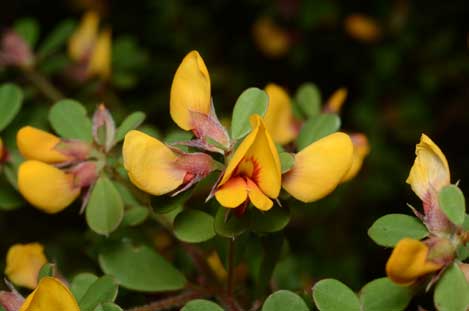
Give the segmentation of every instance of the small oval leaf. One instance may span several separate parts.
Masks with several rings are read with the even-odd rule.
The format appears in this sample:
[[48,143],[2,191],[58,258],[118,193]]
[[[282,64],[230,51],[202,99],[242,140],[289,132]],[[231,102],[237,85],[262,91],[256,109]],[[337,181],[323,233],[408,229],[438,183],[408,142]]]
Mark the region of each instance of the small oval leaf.
[[250,120],[249,121],[251,115],[256,114],[263,116],[267,110],[268,102],[268,95],[263,91],[257,88],[247,88],[239,97],[234,107],[233,112],[231,127],[231,134],[233,139],[239,139],[243,137],[251,131]]
[[379,245],[387,247],[392,247],[396,245],[399,240],[407,237],[419,240],[425,237],[429,234],[426,228],[418,218],[403,214],[388,214],[375,221],[368,231],[370,238]]
[[310,118],[315,116],[319,114],[321,109],[321,94],[319,88],[315,84],[311,83],[303,83],[298,89],[295,96],[295,101],[300,108],[305,117]]
[[360,304],[359,300],[357,296],[351,289],[341,282],[334,279],[324,279],[315,284],[313,288],[313,295],[314,301],[316,305],[320,311],[340,311],[344,310],[353,311],[360,311]]
[[380,311],[387,310],[400,311],[406,308],[412,298],[412,288],[408,286],[402,286],[394,284],[387,278],[381,278],[374,280],[364,286],[360,292],[360,300],[362,304],[362,311]]
[[182,311],[223,311],[223,310],[220,306],[215,303],[214,302],[202,299],[197,299],[191,301],[184,306],[181,310]]
[[107,235],[118,227],[123,218],[124,210],[124,203],[118,191],[110,180],[106,176],[101,176],[93,187],[86,209],[86,219],[88,224],[92,230],[100,234]]
[[448,185],[440,190],[438,195],[439,205],[441,209],[451,222],[457,225],[463,225],[465,218],[465,199],[463,194],[459,187],[455,185]]
[[121,286],[133,290],[147,292],[158,292],[176,290],[183,288],[186,282],[184,275],[177,270],[153,249],[144,245],[134,245],[129,242],[124,242],[108,247],[99,254],[99,263],[102,269],[106,274],[113,275]]
[[131,130],[135,129],[142,124],[146,116],[144,112],[136,111],[131,114],[124,119],[124,120],[118,128],[115,137],[115,143],[119,142],[124,139],[125,135]]
[[262,306],[262,311],[310,311],[303,299],[298,295],[290,291],[286,290],[279,290],[268,297],[264,303],[263,308]]
[[97,279],[97,280],[90,285],[88,289],[79,301],[80,311],[93,311],[98,305],[109,302],[113,302],[117,296],[118,288],[117,284],[112,276],[107,275]]
[[13,83],[8,83],[4,84],[0,87],[0,131],[4,129],[13,119],[17,114],[21,108],[23,100],[23,93],[21,89]]
[[80,301],[85,294],[88,290],[89,288],[98,278],[97,276],[91,273],[83,272],[85,273],[80,273],[75,276],[72,280],[70,287],[70,289],[77,301]]
[[303,126],[298,136],[297,143],[299,150],[303,149],[312,143],[318,140],[339,130],[341,125],[341,120],[337,114],[328,113],[324,113],[313,117],[306,121]]
[[214,218],[210,215],[204,212],[197,210],[191,209],[187,209],[177,215],[174,221],[173,226],[174,233],[177,238],[182,241],[190,243],[197,243],[207,241],[215,236],[214,225]]
[[435,307],[440,311],[465,311],[469,306],[469,287],[463,272],[459,268],[456,264],[453,264],[448,267],[435,287],[434,298]]
[[49,112],[49,120],[56,133],[65,138],[72,139],[77,139],[92,142],[92,125],[91,121],[87,116],[86,108],[77,101],[69,99],[65,99],[59,101],[53,105]]

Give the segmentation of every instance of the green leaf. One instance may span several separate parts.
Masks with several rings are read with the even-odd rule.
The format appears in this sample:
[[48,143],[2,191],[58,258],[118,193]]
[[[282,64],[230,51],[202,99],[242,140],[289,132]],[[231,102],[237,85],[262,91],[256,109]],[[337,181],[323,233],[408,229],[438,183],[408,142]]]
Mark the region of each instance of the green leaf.
[[298,136],[297,143],[299,150],[303,149],[312,143],[318,140],[339,130],[341,125],[341,120],[337,114],[328,113],[324,113],[313,117],[306,121],[303,126]]
[[174,233],[177,238],[182,241],[190,243],[195,243],[207,241],[215,236],[214,225],[214,218],[210,215],[204,212],[198,210],[190,209],[186,209],[177,215],[174,221],[173,226]]
[[108,275],[106,275],[97,279],[95,282],[90,285],[88,289],[79,301],[80,311],[93,311],[100,304],[108,302],[113,302],[117,296],[118,290],[118,286],[113,277]]
[[248,224],[248,220],[245,216],[240,218],[236,216],[229,210],[221,206],[220,205],[215,216],[214,228],[216,233],[224,237],[230,238],[234,238],[239,235],[246,231]]
[[462,225],[462,226],[465,231],[469,231],[469,215],[466,214],[465,217],[464,221]]
[[439,205],[442,210],[451,222],[457,225],[463,225],[465,218],[465,199],[463,194],[459,187],[455,185],[448,185],[441,189],[438,195]]
[[10,83],[5,83],[0,88],[0,131],[4,129],[14,118],[17,114],[21,108],[23,100],[23,92],[19,87],[14,84]]
[[93,187],[86,209],[86,219],[89,226],[92,230],[100,234],[107,235],[118,227],[122,220],[124,212],[124,205],[121,197],[114,185],[107,177],[101,176]]
[[269,233],[279,231],[283,229],[290,221],[290,212],[288,208],[279,206],[275,206],[268,211],[264,212],[252,207],[249,211],[250,223],[250,230],[260,233]]
[[113,275],[121,286],[133,290],[147,292],[156,292],[178,290],[183,288],[186,282],[185,277],[153,249],[144,245],[134,245],[129,242],[124,242],[107,248],[99,254],[99,263],[102,269],[106,274]]
[[53,277],[55,273],[55,264],[49,263],[45,263],[40,269],[38,273],[38,278],[37,276],[38,283],[42,278],[47,277]]
[[42,58],[55,52],[65,45],[70,37],[74,31],[76,26],[76,22],[72,20],[64,20],[45,38],[43,42],[39,47],[38,52],[38,56]]
[[313,288],[313,295],[314,301],[316,305],[320,311],[340,311],[344,310],[351,311],[360,311],[360,304],[359,300],[357,296],[351,289],[341,282],[334,279],[324,279],[315,284]]
[[19,20],[15,23],[14,28],[15,32],[19,34],[28,44],[31,49],[33,49],[37,40],[39,36],[39,26],[38,22],[34,19],[30,18],[24,18]]
[[249,88],[243,92],[238,99],[234,107],[233,112],[231,127],[231,135],[233,139],[239,139],[243,137],[251,131],[250,120],[249,121],[251,115],[256,114],[263,116],[267,110],[268,104],[268,95],[263,91],[257,88]]
[[92,142],[92,125],[90,120],[87,116],[86,108],[77,101],[69,99],[59,100],[55,105],[53,105],[49,112],[49,120],[54,130],[62,137],[70,139],[77,139]]
[[263,308],[262,306],[262,311],[310,311],[303,299],[298,295],[290,291],[284,290],[279,290],[268,297],[264,303]]
[[102,309],[102,311],[123,311],[123,309],[117,305],[111,302],[109,302],[101,305]]
[[145,207],[137,206],[135,206],[125,211],[124,218],[123,216],[122,224],[128,226],[134,226],[138,225],[142,223],[146,220],[149,215],[149,209]]
[[21,196],[11,187],[7,184],[5,183],[1,183],[0,186],[0,210],[4,210],[5,211],[9,210],[13,210],[20,207],[24,202]]
[[403,214],[388,214],[376,220],[372,226],[368,229],[368,234],[373,241],[379,245],[387,247],[392,247],[396,245],[399,240],[407,237],[419,240],[425,237],[429,234],[426,228],[418,218]]
[[281,152],[280,151],[279,156],[281,163],[281,170],[282,174],[287,172],[293,167],[295,160],[294,154],[286,152]]
[[94,274],[85,272],[86,273],[81,273],[76,275],[72,280],[70,287],[70,289],[77,301],[80,301],[93,283],[99,278]]
[[412,288],[408,286],[402,286],[394,284],[387,278],[381,278],[374,280],[364,286],[360,292],[360,300],[362,304],[362,311],[381,311],[386,310],[399,311],[404,310],[412,298]]
[[182,311],[223,311],[223,310],[220,306],[215,303],[214,302],[202,299],[195,299],[186,304],[181,310]]
[[321,96],[319,88],[315,84],[311,83],[305,83],[300,86],[297,91],[295,97],[295,101],[300,108],[304,115],[308,118],[315,117],[320,113],[321,107]]
[[469,287],[463,272],[459,268],[456,264],[451,264],[446,270],[436,285],[434,293],[434,304],[439,311],[465,311],[469,306]]
[[125,135],[131,130],[135,129],[142,124],[146,116],[144,112],[137,111],[127,116],[118,128],[116,132],[115,138],[115,142],[118,142],[124,139]]

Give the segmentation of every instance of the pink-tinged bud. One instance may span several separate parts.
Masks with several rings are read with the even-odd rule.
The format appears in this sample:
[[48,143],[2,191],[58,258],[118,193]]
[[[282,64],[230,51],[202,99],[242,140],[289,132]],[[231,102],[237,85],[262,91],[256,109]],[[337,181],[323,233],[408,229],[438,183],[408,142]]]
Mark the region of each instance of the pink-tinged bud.
[[24,301],[24,299],[19,293],[11,291],[12,292],[0,291],[0,306],[1,306],[7,311],[18,311],[22,305]]
[[92,125],[93,123],[93,136],[96,143],[104,147],[105,151],[108,152],[112,147],[114,143],[115,134],[116,130],[115,123],[111,115],[108,110],[104,105],[105,104],[100,104],[93,116]]
[[437,194],[429,191],[423,200],[423,204],[424,214],[423,221],[431,233],[449,233],[453,231],[455,226],[449,221],[447,217],[442,211],[439,206]]
[[173,196],[178,194],[186,190],[199,181],[207,176],[211,172],[216,169],[216,163],[209,154],[201,153],[184,153],[176,149],[172,149],[178,153],[180,153],[174,164],[175,168],[182,170],[186,172],[184,176],[183,182],[179,189],[177,189]]
[[0,65],[10,66],[27,67],[31,67],[34,62],[34,57],[28,45],[21,36],[12,30],[7,30],[3,35],[1,39],[0,58]]
[[213,104],[212,109],[210,116],[205,114],[191,111],[190,113],[193,127],[192,131],[197,138],[201,145],[200,147],[206,150],[210,151],[219,152],[223,154],[225,150],[220,150],[220,146],[214,146],[210,141],[210,139],[214,141],[220,145],[225,149],[230,149],[230,141],[229,136],[225,128],[221,124],[216,115],[214,111]]
[[81,188],[90,186],[90,185],[94,184],[98,177],[98,170],[96,162],[90,161],[86,161],[88,162],[83,162],[71,168],[69,172],[74,174],[74,185]]
[[92,146],[88,143],[78,140],[62,140],[53,148],[56,150],[66,156],[70,158],[70,162],[81,161],[86,160],[89,156],[92,150]]
[[452,242],[445,238],[434,237],[433,236],[423,242],[428,246],[429,250],[427,259],[433,262],[446,266],[454,260],[456,254],[456,250]]

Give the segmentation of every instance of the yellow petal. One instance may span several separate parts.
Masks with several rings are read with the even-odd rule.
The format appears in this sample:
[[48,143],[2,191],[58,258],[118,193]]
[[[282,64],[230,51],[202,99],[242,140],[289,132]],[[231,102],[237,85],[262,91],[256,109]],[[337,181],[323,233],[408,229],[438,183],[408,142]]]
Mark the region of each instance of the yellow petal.
[[440,149],[429,137],[424,134],[422,134],[420,142],[416,147],[416,158],[406,181],[421,200],[424,200],[428,193],[438,193],[440,189],[449,184],[450,184],[450,173],[448,164],[445,156]]
[[351,140],[348,135],[338,132],[325,137],[313,143],[305,148],[295,155],[295,162],[293,168],[283,176],[283,180],[282,184],[285,190],[298,200],[305,202],[312,202],[320,199],[332,192],[347,172],[352,164],[353,152],[353,146]]
[[215,196],[218,202],[223,206],[227,208],[235,208],[239,206],[246,201],[247,197],[247,186],[245,180],[241,177],[233,177],[225,183],[216,191]]
[[173,191],[183,183],[186,172],[175,167],[174,164],[177,159],[177,155],[163,143],[156,139],[142,132],[133,130],[128,133],[125,137],[123,147],[123,152],[124,166],[128,173],[130,179],[137,187],[144,191],[154,195],[161,195]]
[[59,137],[39,129],[29,126],[25,126],[18,131],[16,139],[18,148],[20,152],[26,159],[42,161],[48,163],[57,163],[69,160],[70,158],[55,149],[56,145],[61,141]]
[[257,186],[251,179],[246,179],[247,189],[249,198],[251,203],[258,209],[264,211],[266,211],[272,208],[273,204],[272,200],[269,199]]
[[37,285],[37,279],[40,268],[47,263],[47,259],[44,254],[44,249],[42,245],[38,243],[31,243],[27,244],[16,244],[10,247],[7,253],[6,262],[5,274],[9,279],[12,282],[16,285],[28,288],[33,290]]
[[55,278],[49,277],[43,277],[38,286],[26,299],[19,311],[80,311],[79,307],[73,295],[67,287],[62,282]]
[[346,88],[340,88],[334,92],[330,97],[326,105],[326,110],[329,112],[335,113],[339,113],[344,103],[348,93]]
[[257,114],[250,117],[252,131],[243,141],[237,149],[228,164],[223,177],[220,182],[222,186],[235,172],[239,168],[237,167],[245,162],[241,170],[247,170],[246,166],[252,166],[251,172],[245,176],[252,179],[257,185],[263,193],[272,198],[276,198],[280,192],[281,184],[281,171],[280,162],[277,150],[261,118]]
[[111,71],[111,32],[108,28],[100,33],[92,52],[88,70],[89,75],[95,75],[99,76],[103,79],[109,78]]
[[271,135],[274,142],[281,144],[286,144],[292,141],[296,135],[293,122],[292,109],[290,98],[285,90],[276,84],[268,84],[265,89],[265,90],[269,97],[269,103],[268,108],[263,119],[266,127]]
[[377,22],[373,19],[371,17],[360,14],[352,14],[345,19],[345,29],[348,34],[353,38],[362,41],[367,42],[371,42],[375,41],[379,39],[381,35],[381,30]]
[[20,192],[30,204],[47,213],[56,213],[61,211],[73,202],[80,195],[80,188],[74,187],[74,175],[66,173],[56,167],[34,160],[29,160],[22,163],[18,170],[18,187]]
[[228,274],[221,261],[216,251],[213,251],[207,258],[207,262],[209,266],[215,274],[217,278],[220,282],[225,282],[227,278]]
[[401,285],[410,285],[418,278],[426,274],[439,270],[442,266],[442,264],[438,264],[427,260],[427,256],[429,250],[427,245],[420,241],[408,238],[404,238],[397,243],[386,265],[386,272],[389,278],[394,282]]
[[68,47],[69,54],[72,59],[76,61],[81,61],[91,50],[96,40],[99,21],[99,16],[94,12],[87,12],[82,19],[78,28],[70,38],[69,42]]
[[341,182],[345,182],[351,179],[357,175],[361,168],[365,157],[369,154],[370,148],[366,136],[360,133],[359,133],[349,135],[351,137],[354,149],[353,152],[353,158],[351,167],[343,178]]
[[203,59],[197,51],[192,51],[187,54],[178,68],[173,79],[170,96],[170,113],[173,120],[178,126],[185,130],[191,130],[193,127],[191,120],[190,112],[197,112],[208,115],[210,111],[211,103],[211,89],[209,73]]

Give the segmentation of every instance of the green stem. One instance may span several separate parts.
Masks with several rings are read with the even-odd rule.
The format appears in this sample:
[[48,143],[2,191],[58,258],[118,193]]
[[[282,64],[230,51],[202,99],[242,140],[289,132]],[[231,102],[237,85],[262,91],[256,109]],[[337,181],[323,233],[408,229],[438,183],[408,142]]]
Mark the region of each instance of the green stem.
[[64,95],[54,86],[52,84],[47,78],[32,68],[23,68],[22,72],[29,81],[41,92],[50,100],[54,102],[64,98]]

